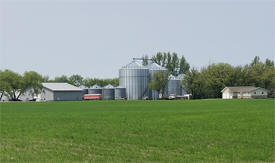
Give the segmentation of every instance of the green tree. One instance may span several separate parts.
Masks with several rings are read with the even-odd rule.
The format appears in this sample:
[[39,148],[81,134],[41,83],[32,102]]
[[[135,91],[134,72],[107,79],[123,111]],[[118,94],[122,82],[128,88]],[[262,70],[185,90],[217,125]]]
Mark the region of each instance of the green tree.
[[23,80],[23,77],[19,74],[9,70],[6,70],[1,73],[1,86],[3,81],[3,83],[5,83],[4,89],[5,87],[5,92],[9,99],[15,101],[19,100],[20,95],[26,90],[26,88],[25,84]]
[[148,55],[144,55],[142,58],[142,62],[143,66],[149,65],[148,64],[148,59],[149,59]]
[[69,80],[67,76],[65,75],[63,75],[59,77],[55,77],[53,81],[54,82],[62,82],[69,83]]
[[68,80],[69,80],[69,83],[73,85],[78,87],[82,85],[83,85],[83,77],[81,75],[75,74],[71,76],[70,76]]
[[41,93],[43,87],[42,83],[43,79],[42,75],[41,75],[34,71],[27,71],[29,72],[25,72],[23,76],[23,80],[25,88],[25,90],[28,90],[32,96],[39,95],[37,94]]
[[162,71],[158,72],[154,73],[154,74],[150,82],[148,87],[150,88],[148,89],[155,90],[161,93],[161,96],[163,99],[164,95],[168,82],[168,78],[169,74],[164,71]]
[[184,56],[182,56],[180,60],[180,63],[179,68],[180,66],[179,70],[179,74],[186,74],[189,70],[190,66],[188,62],[186,60]]

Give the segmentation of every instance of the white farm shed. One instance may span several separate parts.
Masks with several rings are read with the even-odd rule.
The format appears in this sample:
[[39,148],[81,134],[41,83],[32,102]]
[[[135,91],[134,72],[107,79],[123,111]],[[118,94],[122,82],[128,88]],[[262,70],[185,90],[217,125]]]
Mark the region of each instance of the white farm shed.
[[84,90],[67,83],[42,83],[43,87],[41,95],[41,101],[67,101],[82,100],[83,91]]
[[221,91],[222,93],[222,98],[225,99],[234,99],[239,98],[237,99],[250,98],[267,98],[268,91],[265,89],[260,87],[246,86],[238,86],[236,87],[226,87]]

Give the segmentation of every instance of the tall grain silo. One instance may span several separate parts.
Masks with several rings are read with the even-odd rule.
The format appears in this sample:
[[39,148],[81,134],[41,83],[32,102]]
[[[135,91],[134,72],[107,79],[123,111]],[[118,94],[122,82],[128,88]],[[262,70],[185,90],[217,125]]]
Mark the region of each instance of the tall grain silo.
[[115,98],[115,88],[111,85],[110,84],[106,86],[102,89],[102,99],[105,100],[114,100]]
[[174,76],[172,75],[169,76],[168,87],[168,96],[172,95],[179,96],[177,95],[182,95],[182,93],[180,92],[182,92],[181,88],[182,90],[181,85],[181,80],[180,80]]
[[126,88],[126,93],[127,99],[131,100],[135,100],[142,99],[145,97],[148,97],[148,92],[149,74],[149,70],[148,68],[144,66],[136,60],[133,60],[132,62],[127,65],[123,67],[119,70],[119,85]]
[[115,99],[126,99],[126,88],[121,86],[119,86],[115,88]]
[[[149,80],[150,82],[152,78],[154,74],[154,73],[164,71],[162,72],[167,72],[167,69],[163,67],[152,61],[149,61],[148,65],[146,66],[149,70]],[[152,98],[154,100],[158,99],[159,95],[159,92],[154,90],[149,90],[149,98]]]
[[102,87],[100,87],[100,86],[96,84],[94,85],[88,89],[88,94],[102,94]]

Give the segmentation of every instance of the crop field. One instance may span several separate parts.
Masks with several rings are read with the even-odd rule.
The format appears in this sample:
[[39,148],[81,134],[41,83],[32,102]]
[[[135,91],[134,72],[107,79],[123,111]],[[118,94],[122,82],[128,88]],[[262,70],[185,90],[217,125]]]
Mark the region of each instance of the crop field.
[[0,131],[0,162],[81,162],[85,161],[90,162],[271,162],[275,161],[274,141],[275,127],[274,100],[268,99],[266,100],[201,100],[179,101],[102,101],[46,102],[37,103],[31,102],[0,103],[1,108]]

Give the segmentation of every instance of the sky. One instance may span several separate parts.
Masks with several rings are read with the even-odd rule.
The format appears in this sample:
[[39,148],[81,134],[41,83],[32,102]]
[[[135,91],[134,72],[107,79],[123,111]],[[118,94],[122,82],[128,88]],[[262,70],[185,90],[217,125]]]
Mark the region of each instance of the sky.
[[51,78],[62,75],[80,74],[84,77],[111,78],[118,77],[118,69],[131,62],[133,57],[141,57],[146,54],[151,56],[159,52],[175,52],[185,57],[192,67],[199,68],[214,63],[225,62],[235,66],[250,63],[254,56],[259,56],[263,61],[267,58],[274,60],[275,44],[274,26],[275,20],[275,2],[271,0],[223,0],[219,1],[201,0],[190,1],[184,0],[180,1],[170,0],[100,0],[0,0],[0,63],[1,69],[9,69],[22,74],[23,72],[33,70],[43,75],[47,75]]

